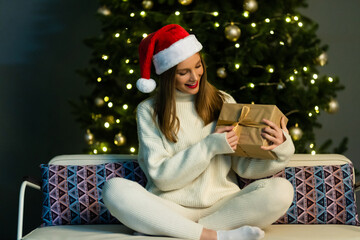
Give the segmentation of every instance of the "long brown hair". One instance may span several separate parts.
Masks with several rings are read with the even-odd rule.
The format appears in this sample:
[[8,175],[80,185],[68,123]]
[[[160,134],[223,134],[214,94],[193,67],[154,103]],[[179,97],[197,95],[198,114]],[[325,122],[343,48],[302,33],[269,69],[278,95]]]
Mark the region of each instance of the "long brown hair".
[[[158,124],[161,131],[170,142],[177,142],[177,135],[180,125],[179,120],[176,115],[175,84],[176,65],[159,76],[159,86],[155,95],[153,120]],[[224,99],[224,95],[217,89],[207,81],[207,74],[205,62],[201,54],[199,54],[204,71],[200,81],[199,90],[195,98],[195,105],[197,113],[206,125],[217,119],[219,115]]]

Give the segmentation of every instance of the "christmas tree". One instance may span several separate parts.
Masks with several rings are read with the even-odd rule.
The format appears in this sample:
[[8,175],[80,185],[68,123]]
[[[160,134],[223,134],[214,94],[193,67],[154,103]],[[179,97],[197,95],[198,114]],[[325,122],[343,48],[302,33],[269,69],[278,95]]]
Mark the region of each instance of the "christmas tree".
[[[324,112],[335,113],[338,107],[335,94],[343,88],[336,76],[319,75],[319,68],[327,63],[327,46],[316,36],[317,24],[299,12],[300,8],[307,7],[306,0],[247,0],[241,1],[157,0],[99,0],[99,8],[97,14],[102,25],[102,33],[84,42],[93,50],[89,68],[78,71],[92,87],[91,95],[81,97],[80,101],[73,104],[77,119],[82,125],[88,146],[87,152],[96,154],[103,153],[137,153],[138,144],[135,113],[138,103],[151,96],[137,91],[135,84],[140,75],[138,59],[138,45],[143,38],[167,24],[173,23],[179,24],[189,32],[195,34],[204,47],[202,53],[207,65],[209,82],[232,95],[238,103],[276,104],[289,119],[288,127],[295,144],[297,153],[327,153],[331,140],[317,145],[313,128],[319,128],[318,115]],[[346,137],[333,152],[341,153],[346,150]]]

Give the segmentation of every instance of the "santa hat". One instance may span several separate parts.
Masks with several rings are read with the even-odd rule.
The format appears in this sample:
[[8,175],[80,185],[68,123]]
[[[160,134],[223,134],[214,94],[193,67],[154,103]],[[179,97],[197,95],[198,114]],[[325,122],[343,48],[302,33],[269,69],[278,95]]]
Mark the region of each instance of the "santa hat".
[[151,77],[151,62],[152,60],[157,74],[159,75],[173,67],[184,60],[190,57],[202,49],[201,43],[196,39],[195,35],[191,35],[182,27],[176,24],[171,24],[163,27],[157,31],[150,34],[140,42],[139,49],[139,57],[141,74],[141,78],[136,81],[137,88],[144,93],[150,93],[156,88],[156,82]]

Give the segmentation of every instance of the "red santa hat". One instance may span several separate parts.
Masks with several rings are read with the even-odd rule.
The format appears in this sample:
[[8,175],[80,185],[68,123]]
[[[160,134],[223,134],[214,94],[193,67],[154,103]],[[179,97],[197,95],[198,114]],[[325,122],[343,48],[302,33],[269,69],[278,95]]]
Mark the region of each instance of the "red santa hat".
[[139,58],[141,74],[141,78],[137,80],[136,86],[142,93],[150,93],[156,88],[156,82],[151,77],[151,62],[153,62],[157,74],[159,75],[173,67],[184,60],[190,57],[202,49],[201,43],[196,39],[195,35],[191,35],[182,27],[176,24],[171,24],[163,27],[157,31],[150,34],[140,42],[139,49]]

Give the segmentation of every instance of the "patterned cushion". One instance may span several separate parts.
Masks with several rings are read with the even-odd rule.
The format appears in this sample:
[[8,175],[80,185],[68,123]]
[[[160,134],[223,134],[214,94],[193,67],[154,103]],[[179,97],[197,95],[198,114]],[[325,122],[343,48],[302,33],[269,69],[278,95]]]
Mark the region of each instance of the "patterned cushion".
[[93,224],[120,223],[112,216],[104,205],[101,195],[104,183],[109,179],[115,177],[121,177],[135,181],[145,187],[146,179],[137,162],[132,161],[120,163],[109,163],[97,165],[75,166],[68,166],[41,164],[42,180],[42,193],[43,197],[42,220],[42,226],[64,225],[73,224]]
[[[275,222],[278,224],[336,224],[359,225],[354,195],[353,182],[353,168],[352,164],[344,164],[344,165],[304,167],[289,167],[271,177],[282,177],[287,179],[293,184],[295,192],[294,199],[292,204],[285,215],[284,215]],[[242,188],[254,181],[254,180],[239,178],[239,186]]]

